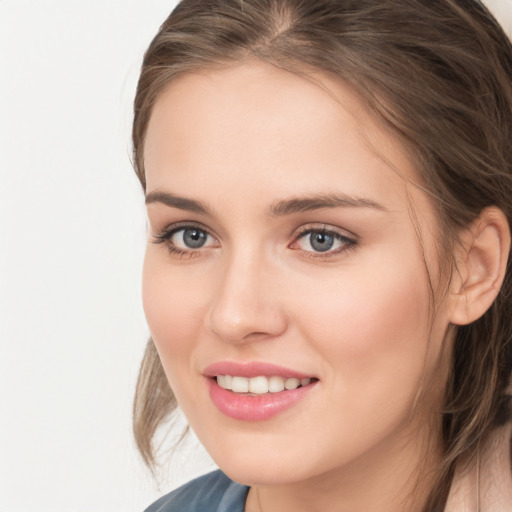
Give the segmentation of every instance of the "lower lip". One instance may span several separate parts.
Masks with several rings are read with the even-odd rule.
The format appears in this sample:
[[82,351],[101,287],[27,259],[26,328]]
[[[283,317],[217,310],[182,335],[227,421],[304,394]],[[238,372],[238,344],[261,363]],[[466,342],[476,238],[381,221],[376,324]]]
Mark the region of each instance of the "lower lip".
[[252,421],[260,421],[267,420],[294,406],[305,397],[316,384],[316,382],[293,390],[286,390],[275,393],[269,393],[258,395],[248,395],[235,393],[219,386],[215,379],[208,378],[210,396],[213,402],[220,411],[227,416],[237,420]]

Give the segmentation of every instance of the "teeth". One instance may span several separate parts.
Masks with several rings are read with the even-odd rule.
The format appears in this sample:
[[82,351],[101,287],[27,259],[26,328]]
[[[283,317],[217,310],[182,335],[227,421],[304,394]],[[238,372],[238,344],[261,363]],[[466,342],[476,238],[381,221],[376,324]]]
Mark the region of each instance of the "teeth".
[[295,389],[300,386],[300,380],[296,378],[288,378],[285,382],[285,387],[288,391],[289,390]]
[[265,376],[262,376],[249,379],[249,392],[257,394],[263,394],[269,392],[269,385],[268,380]]
[[283,391],[285,388],[285,379],[281,377],[277,376],[273,376],[269,378],[269,391],[272,393]]
[[233,376],[232,379],[232,389],[234,392],[241,393],[245,393],[249,392],[249,379],[243,377]]
[[247,378],[238,376],[222,375],[217,375],[217,384],[224,389],[231,390],[236,393],[248,393],[257,394],[276,393],[285,390],[292,390],[302,386],[306,386],[312,382],[310,378],[301,379],[295,378],[285,378],[278,376],[273,376],[269,377],[261,376],[251,378]]
[[220,387],[230,390],[232,389],[232,376],[228,375],[221,375],[217,376],[217,381]]

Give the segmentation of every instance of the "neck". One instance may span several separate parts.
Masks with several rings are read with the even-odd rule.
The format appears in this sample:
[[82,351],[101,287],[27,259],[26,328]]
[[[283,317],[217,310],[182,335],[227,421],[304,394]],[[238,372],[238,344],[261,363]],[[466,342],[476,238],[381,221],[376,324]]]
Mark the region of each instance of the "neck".
[[510,509],[512,501],[512,482],[510,448],[512,429],[512,422],[507,425],[497,428],[481,443],[477,457],[468,462],[459,464],[456,471],[446,507],[446,512],[477,512],[481,510],[488,512],[502,512]]

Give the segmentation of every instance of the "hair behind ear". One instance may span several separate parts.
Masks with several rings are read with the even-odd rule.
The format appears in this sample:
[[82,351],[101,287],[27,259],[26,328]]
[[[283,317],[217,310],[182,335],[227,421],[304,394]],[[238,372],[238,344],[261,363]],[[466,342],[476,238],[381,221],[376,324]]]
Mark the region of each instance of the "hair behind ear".
[[480,445],[492,432],[495,427],[507,423],[511,418],[509,390],[512,364],[512,263],[509,256],[511,240],[509,223],[503,212],[498,207],[488,207],[461,233],[459,246],[456,250],[456,268],[453,272],[449,299],[452,303],[452,322],[458,326],[453,348],[452,369],[446,389],[445,407],[443,411],[443,433],[447,455],[444,463],[445,469],[463,454],[466,462],[471,461],[477,452]]
[[166,418],[177,406],[176,400],[169,385],[158,354],[151,337],[147,343],[137,380],[133,406],[133,428],[135,440],[140,453],[146,465],[153,470],[155,466],[155,451],[152,442],[156,431]]

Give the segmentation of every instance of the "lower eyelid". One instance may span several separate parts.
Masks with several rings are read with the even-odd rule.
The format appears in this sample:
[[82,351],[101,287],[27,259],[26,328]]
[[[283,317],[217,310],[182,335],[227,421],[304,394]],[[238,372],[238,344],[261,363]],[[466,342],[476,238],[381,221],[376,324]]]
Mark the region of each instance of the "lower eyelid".
[[324,252],[311,251],[301,250],[302,256],[307,259],[313,259],[324,260],[344,254],[357,248],[357,242],[350,241],[337,248],[333,250],[329,250]]
[[170,254],[177,256],[181,259],[192,259],[196,257],[200,256],[199,252],[194,250],[183,250],[174,246],[170,245],[167,245],[167,248]]

